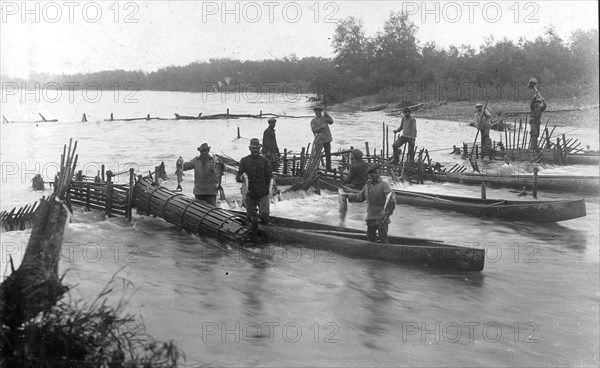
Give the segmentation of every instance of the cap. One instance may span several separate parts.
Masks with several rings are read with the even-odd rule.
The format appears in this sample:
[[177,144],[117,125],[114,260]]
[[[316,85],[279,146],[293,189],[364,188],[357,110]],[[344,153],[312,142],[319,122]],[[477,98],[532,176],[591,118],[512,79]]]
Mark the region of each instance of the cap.
[[410,113],[412,112],[410,108],[408,107],[404,107],[402,110],[403,113],[407,112]]
[[252,138],[250,141],[249,148],[261,148],[262,146],[258,138]]
[[277,120],[273,117],[268,119],[268,123],[276,123]]
[[476,109],[478,107],[482,107],[482,105],[483,104],[479,103],[475,105]]
[[316,111],[321,111],[325,110],[321,107],[318,106],[314,108],[313,111],[318,112]]
[[203,143],[199,148],[198,146],[198,151],[206,151],[210,150],[211,147],[210,146],[209,147],[207,143]]

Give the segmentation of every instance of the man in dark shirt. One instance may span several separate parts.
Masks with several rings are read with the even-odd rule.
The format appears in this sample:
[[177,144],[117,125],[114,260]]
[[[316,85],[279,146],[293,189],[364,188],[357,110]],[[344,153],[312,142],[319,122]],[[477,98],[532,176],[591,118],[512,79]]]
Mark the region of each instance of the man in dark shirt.
[[243,174],[246,174],[248,181],[245,202],[248,218],[255,225],[259,216],[262,224],[268,224],[269,220],[270,207],[269,196],[269,185],[271,178],[272,171],[269,161],[260,154],[261,145],[258,138],[253,138],[250,142],[249,149],[251,154],[241,159],[237,176],[236,177],[237,182],[243,183]]
[[546,101],[537,95],[531,100],[530,106],[530,137],[530,144],[529,148],[536,150],[538,147],[538,137],[540,132],[541,118],[542,112],[546,110],[547,106]]
[[361,190],[367,182],[368,178],[368,164],[362,159],[363,155],[362,150],[356,149],[352,151],[352,155],[354,160],[354,164],[350,168],[349,174],[344,181],[344,185],[345,184],[354,189]]
[[271,164],[272,169],[275,170],[276,169],[275,164],[278,161],[280,154],[277,143],[275,130],[276,120],[275,118],[270,118],[268,121],[269,126],[265,130],[263,134],[263,144],[262,148],[261,153]]

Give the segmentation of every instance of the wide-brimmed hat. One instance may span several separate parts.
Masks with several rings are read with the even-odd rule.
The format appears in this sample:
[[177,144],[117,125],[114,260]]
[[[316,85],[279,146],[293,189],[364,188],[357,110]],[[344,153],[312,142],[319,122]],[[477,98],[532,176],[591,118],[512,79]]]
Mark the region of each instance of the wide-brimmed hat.
[[380,168],[380,165],[375,163],[376,164],[370,164],[368,167],[368,173],[378,172]]
[[318,111],[322,111],[324,110],[323,107],[319,106],[317,106],[313,108],[313,111],[317,112]]
[[210,146],[209,147],[207,143],[203,143],[199,148],[198,146],[198,151],[206,151],[210,150],[211,147]]
[[249,148],[261,148],[262,146],[258,138],[252,138],[250,141]]
[[277,120],[273,117],[272,116],[269,120],[268,118],[268,123],[276,123]]

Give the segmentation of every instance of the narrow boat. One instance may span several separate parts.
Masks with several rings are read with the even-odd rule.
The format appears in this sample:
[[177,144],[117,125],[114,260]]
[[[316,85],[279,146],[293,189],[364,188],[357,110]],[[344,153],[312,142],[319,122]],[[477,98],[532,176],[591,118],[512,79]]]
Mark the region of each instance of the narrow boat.
[[402,264],[423,265],[440,268],[473,271],[480,271],[484,268],[485,253],[483,249],[450,245],[437,241],[416,238],[390,237],[390,244],[373,243],[367,240],[365,231],[334,226],[275,217],[270,217],[270,225],[260,225],[257,238],[251,240],[251,225],[246,219],[245,213],[225,210],[169,190],[156,184],[148,178],[142,178],[137,181],[133,189],[133,201],[135,206],[142,213],[159,217],[186,230],[249,247],[264,247],[270,244],[286,246],[293,244],[300,248],[323,250],[330,256],[340,255],[382,260]]
[[416,265],[465,271],[480,271],[484,269],[485,251],[481,249],[446,244],[440,241],[416,238],[389,236],[389,244],[371,242],[367,240],[366,231],[317,223],[307,222],[271,216],[269,225],[261,225],[259,230],[260,242],[289,245],[294,243],[303,248],[325,251],[328,257],[335,258],[335,255],[382,260],[395,263]]
[[568,200],[515,201],[511,200],[474,198],[448,195],[419,193],[394,189],[395,196],[397,203],[409,204],[409,205],[454,211],[476,216],[491,217],[521,221],[538,222],[542,223],[563,221],[586,216],[586,208],[584,199]]
[[[434,170],[433,175],[435,182],[451,182],[465,184],[475,184],[479,185],[483,183],[494,186],[509,187],[521,190],[524,186],[528,191],[533,188],[534,179],[533,175],[506,175],[480,174],[471,172],[459,173],[435,172]],[[581,193],[589,194],[598,196],[600,189],[600,177],[596,176],[569,176],[547,175],[537,175],[537,189],[560,192]]]

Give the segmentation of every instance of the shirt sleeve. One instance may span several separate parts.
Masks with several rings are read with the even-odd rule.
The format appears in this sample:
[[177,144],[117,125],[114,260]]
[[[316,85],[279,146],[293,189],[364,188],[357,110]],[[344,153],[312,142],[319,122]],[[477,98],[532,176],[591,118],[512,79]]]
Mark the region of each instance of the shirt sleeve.
[[194,159],[193,159],[189,161],[184,163],[183,165],[183,169],[184,171],[189,170],[194,168]]

